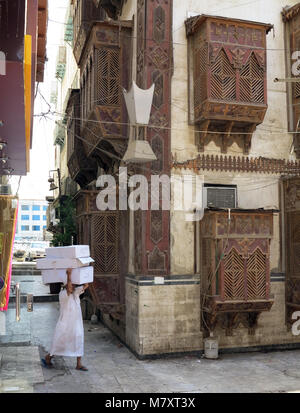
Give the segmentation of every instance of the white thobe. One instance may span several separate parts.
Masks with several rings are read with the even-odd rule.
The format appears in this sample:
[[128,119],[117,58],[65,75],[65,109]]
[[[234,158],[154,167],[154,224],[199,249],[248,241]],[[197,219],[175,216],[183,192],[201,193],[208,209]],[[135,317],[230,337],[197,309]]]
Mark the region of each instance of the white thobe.
[[60,356],[81,357],[84,353],[84,334],[82,314],[79,297],[85,290],[81,287],[77,287],[72,294],[68,295],[66,289],[62,290],[59,295],[60,313],[58,321],[55,330],[50,353],[51,356],[56,355]]

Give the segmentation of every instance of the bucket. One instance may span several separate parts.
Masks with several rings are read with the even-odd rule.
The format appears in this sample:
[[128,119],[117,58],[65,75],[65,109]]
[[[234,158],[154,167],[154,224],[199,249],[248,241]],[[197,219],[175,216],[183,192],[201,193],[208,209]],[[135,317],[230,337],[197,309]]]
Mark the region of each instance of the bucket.
[[218,359],[218,340],[211,336],[208,338],[204,339],[204,352],[205,358],[210,359]]

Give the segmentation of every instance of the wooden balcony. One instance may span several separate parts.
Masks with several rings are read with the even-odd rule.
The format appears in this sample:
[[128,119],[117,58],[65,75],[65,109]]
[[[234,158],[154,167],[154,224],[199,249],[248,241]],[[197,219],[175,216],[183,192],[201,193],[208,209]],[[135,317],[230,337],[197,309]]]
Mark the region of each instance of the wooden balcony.
[[[212,140],[221,147],[221,153],[226,153],[229,146],[235,141],[242,147],[245,154],[249,153],[252,135],[258,125],[263,122],[267,108],[266,64],[266,35],[272,27],[271,25],[233,19],[201,15],[190,18],[186,21],[186,28],[189,44],[189,77],[190,123],[196,125],[196,142],[199,151],[204,151],[205,146]],[[212,135],[208,132],[218,132]]]
[[81,135],[84,139],[84,149],[88,158],[96,158],[100,166],[106,169],[111,161],[109,157],[103,152],[112,153],[117,157],[123,157],[127,147],[128,131],[128,118],[122,88],[128,89],[130,80],[132,41],[131,37],[132,27],[132,22],[121,22],[117,24],[113,22],[102,22],[94,25],[91,31],[86,49],[80,66],[81,70],[81,87],[80,91],[81,101]]
[[270,293],[270,243],[273,233],[273,211],[239,210],[231,211],[230,222],[226,211],[215,211],[207,210],[201,224],[201,254],[202,276],[201,294],[202,307],[204,314],[204,328],[212,330],[221,323],[228,335],[232,334],[232,329],[240,323],[247,324],[251,335],[254,331],[259,314],[263,311],[269,311],[273,304],[274,300]]
[[76,89],[71,91],[66,111],[67,133],[67,160],[69,172],[72,179],[82,187],[84,187],[97,177],[97,163],[92,159],[88,160],[84,148],[80,135],[80,91]]
[[73,19],[74,41],[74,55],[78,65],[79,64],[82,56],[89,33],[94,23],[98,21],[105,21],[106,15],[104,9],[99,6],[97,6],[94,0],[72,0],[71,2],[73,6]]

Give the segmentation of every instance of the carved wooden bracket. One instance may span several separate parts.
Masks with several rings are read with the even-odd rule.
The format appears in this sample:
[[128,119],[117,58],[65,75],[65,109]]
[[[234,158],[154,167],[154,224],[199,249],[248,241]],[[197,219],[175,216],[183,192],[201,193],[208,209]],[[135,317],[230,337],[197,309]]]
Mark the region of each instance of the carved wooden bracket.
[[196,143],[199,152],[203,152],[204,150],[206,140],[208,133],[209,126],[210,124],[210,120],[206,120],[198,125],[196,125],[196,132],[195,130],[196,138]]
[[254,335],[258,324],[258,319],[261,312],[257,312],[253,311],[249,312],[240,312],[236,312],[218,313],[204,313],[204,320],[202,324],[206,335],[208,335],[208,329],[210,333],[215,330],[218,325],[225,330],[226,336],[233,336],[233,330],[238,328],[240,324],[246,328],[248,328],[248,335]]

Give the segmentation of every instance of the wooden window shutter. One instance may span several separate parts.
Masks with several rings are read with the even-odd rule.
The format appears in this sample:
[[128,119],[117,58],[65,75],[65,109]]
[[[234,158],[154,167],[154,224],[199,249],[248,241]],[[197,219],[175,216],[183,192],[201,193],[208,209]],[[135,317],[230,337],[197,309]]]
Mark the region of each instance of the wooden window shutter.
[[99,105],[120,105],[120,86],[121,82],[120,73],[120,60],[121,62],[120,49],[118,48],[101,48],[96,51],[97,62],[96,67],[96,74],[97,82],[96,86],[97,90],[97,99]]
[[224,295],[226,300],[248,300],[265,299],[267,294],[266,284],[267,280],[267,258],[258,247],[248,258],[245,258],[233,248],[224,260]]
[[119,272],[119,216],[117,212],[102,212],[104,213],[92,215],[92,235],[93,257],[95,260],[95,274],[118,274]]
[[234,249],[232,249],[224,261],[224,291],[225,299],[229,300],[244,299],[244,261],[240,254]]
[[224,50],[221,50],[211,68],[212,77],[211,80],[211,97],[220,100],[236,100],[236,72],[233,67],[230,63]]
[[207,97],[207,72],[208,46],[206,45],[200,49],[196,47],[194,54],[194,93],[195,107],[199,106],[203,102],[204,102]]
[[245,66],[241,71],[240,76],[240,100],[246,102],[264,103],[264,70],[260,66],[254,54],[253,53]]

